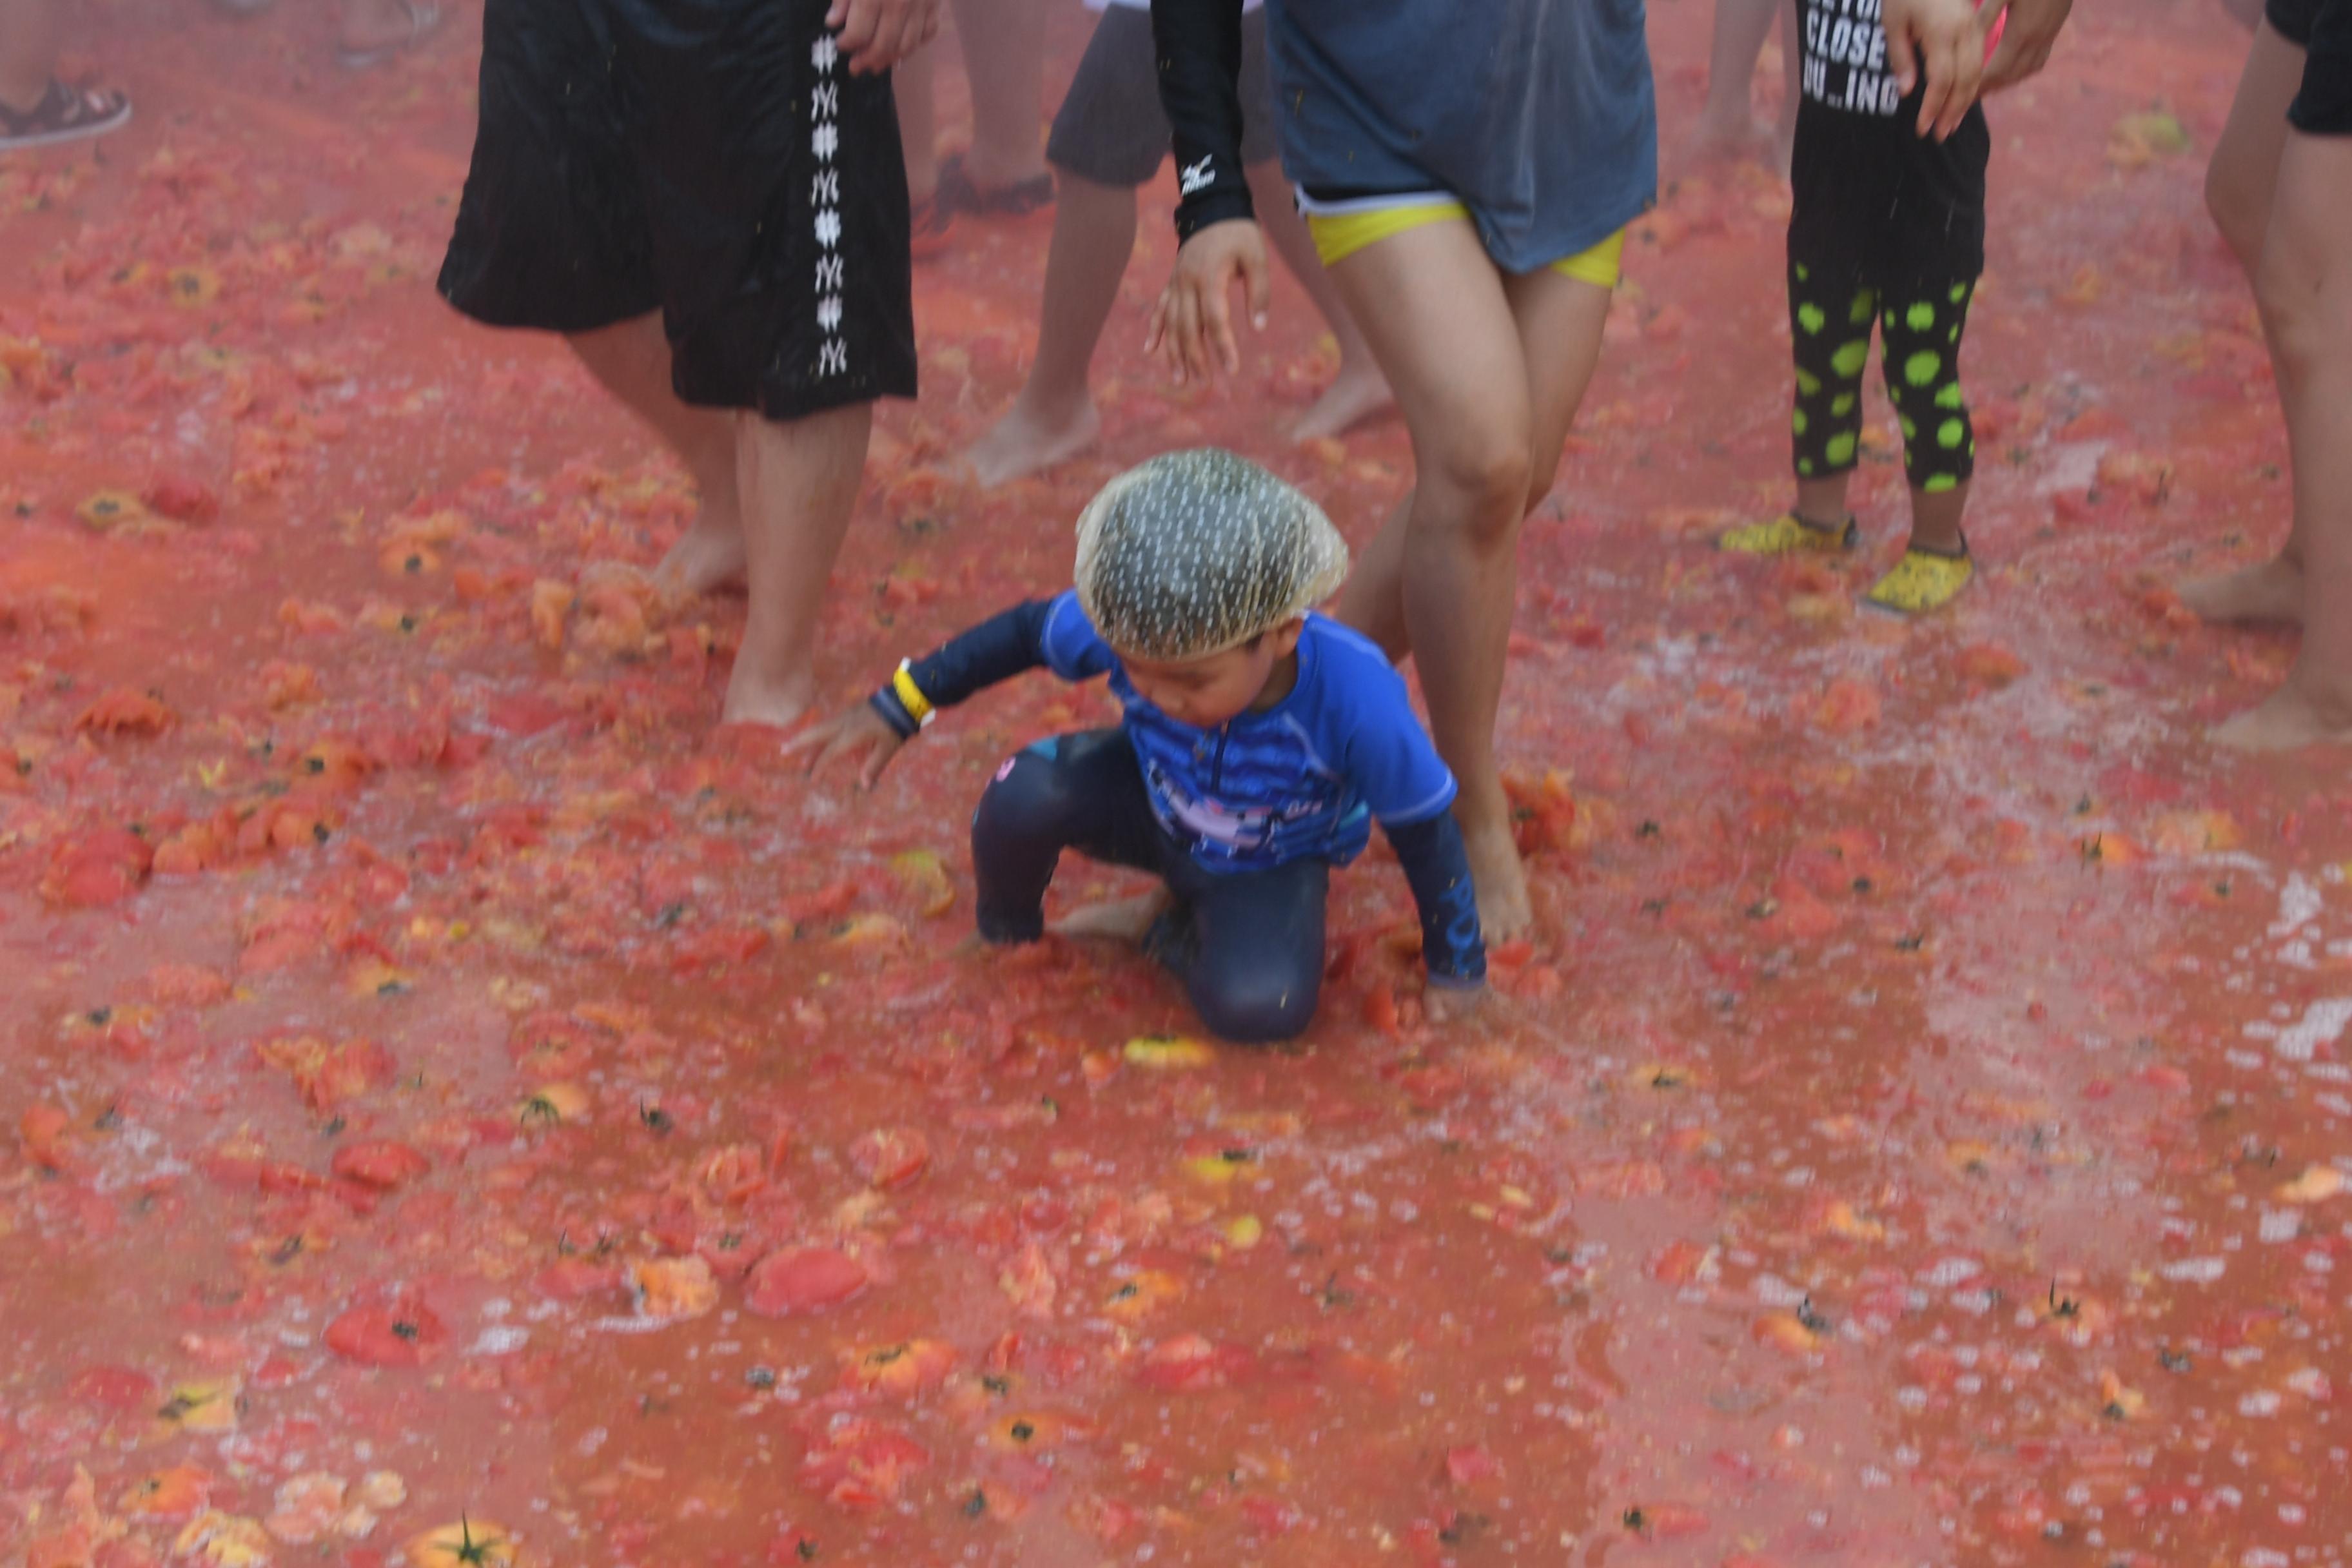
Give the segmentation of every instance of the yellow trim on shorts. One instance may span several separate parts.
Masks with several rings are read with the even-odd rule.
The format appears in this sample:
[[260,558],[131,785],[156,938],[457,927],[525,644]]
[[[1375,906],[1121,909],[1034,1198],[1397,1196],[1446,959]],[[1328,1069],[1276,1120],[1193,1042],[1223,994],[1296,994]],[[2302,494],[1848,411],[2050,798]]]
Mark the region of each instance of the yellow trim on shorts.
[[[1437,222],[1468,220],[1468,211],[1458,200],[1439,200],[1329,214],[1307,214],[1306,220],[1320,260],[1328,268],[1376,242],[1406,231]],[[1589,249],[1549,264],[1552,270],[1612,290],[1622,279],[1622,261],[1626,232],[1622,227]]]

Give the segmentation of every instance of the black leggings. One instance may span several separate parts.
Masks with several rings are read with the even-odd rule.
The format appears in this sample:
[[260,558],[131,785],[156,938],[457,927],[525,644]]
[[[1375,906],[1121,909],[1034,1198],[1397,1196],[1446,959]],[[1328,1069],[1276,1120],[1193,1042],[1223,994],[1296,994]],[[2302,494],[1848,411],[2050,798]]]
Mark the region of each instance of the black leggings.
[[1789,285],[1797,390],[1792,426],[1796,473],[1804,479],[1850,471],[1857,462],[1862,419],[1861,390],[1874,319],[1882,334],[1883,374],[1904,432],[1906,476],[1912,487],[1933,494],[1955,489],[1973,475],[1974,437],[1958,375],[1958,356],[1974,280],[1917,285],[1897,292],[1849,282],[1831,284],[1803,264],[1790,264]]
[[1321,860],[1297,860],[1268,870],[1223,874],[1206,871],[1158,824],[1130,742],[1120,730],[1109,729],[1056,737],[1033,744],[1007,762],[986,790],[973,816],[972,839],[980,934],[990,942],[1034,942],[1043,931],[1043,898],[1063,850],[1069,847],[1097,860],[1152,872],[1166,880],[1176,902],[1151,934],[1150,951],[1184,983],[1192,1005],[1210,1031],[1232,1042],[1268,1044],[1303,1033],[1315,1011],[1323,967],[1328,865]]

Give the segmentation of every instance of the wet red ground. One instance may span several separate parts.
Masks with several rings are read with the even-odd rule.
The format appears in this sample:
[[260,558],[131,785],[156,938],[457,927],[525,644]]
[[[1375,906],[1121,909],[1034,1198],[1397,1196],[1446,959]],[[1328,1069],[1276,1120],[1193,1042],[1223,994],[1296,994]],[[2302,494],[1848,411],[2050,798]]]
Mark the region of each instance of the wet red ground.
[[[1781,498],[1786,399],[1776,190],[1759,175],[1684,180],[1646,224],[1562,486],[1530,528],[1506,726],[1548,925],[1496,962],[1516,1014],[1485,1034],[1421,1026],[1405,889],[1381,855],[1338,879],[1327,1002],[1302,1049],[1271,1055],[1149,1044],[1189,1026],[1180,998],[1138,958],[1065,948],[971,956],[965,818],[989,768],[1014,743],[1107,710],[1039,678],[935,728],[868,802],[812,790],[712,724],[738,606],[664,612],[641,577],[690,508],[682,479],[551,343],[465,328],[430,293],[470,136],[471,24],[381,78],[338,75],[323,14],[235,25],[185,4],[95,5],[84,23],[141,119],[94,151],[0,163],[0,1563],[397,1562],[445,1521],[494,1563],[502,1525],[542,1564],[2336,1563],[2352,1536],[2343,1424],[2352,1153],[2352,792],[2335,763],[2225,760],[2199,733],[2276,680],[2292,642],[2199,628],[2161,584],[2273,543],[2284,523],[2284,447],[2248,296],[2204,220],[2197,187],[2244,44],[2217,7],[2088,7],[2047,78],[1997,105],[1993,258],[1969,346],[1985,461],[1971,532],[1990,574],[1953,614],[1915,628],[1850,608],[1899,532],[1899,475],[1882,404],[1864,475],[1871,560],[1847,571],[1721,561],[1708,531]],[[1048,220],[971,226],[919,279],[925,395],[888,413],[830,616],[825,676],[844,699],[964,622],[1066,581],[1075,509],[1116,468],[1173,444],[1227,441],[1295,477],[1360,540],[1410,471],[1396,428],[1286,452],[1265,432],[1326,371],[1292,287],[1236,400],[1170,391],[1135,350],[1169,254],[1163,184],[1101,362],[1108,444],[1053,480],[974,497],[933,468],[1011,394],[1026,342]],[[1654,19],[1670,146],[1695,112],[1707,6],[1664,0]],[[1057,82],[1085,36],[1076,11],[1055,23]]]

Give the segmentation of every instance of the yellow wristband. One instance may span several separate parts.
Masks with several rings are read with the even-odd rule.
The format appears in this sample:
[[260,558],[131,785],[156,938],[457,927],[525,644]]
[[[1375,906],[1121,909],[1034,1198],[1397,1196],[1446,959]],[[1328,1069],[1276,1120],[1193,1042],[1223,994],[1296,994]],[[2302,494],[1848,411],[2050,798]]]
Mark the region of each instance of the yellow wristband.
[[935,716],[935,707],[923,694],[912,678],[909,660],[902,659],[893,677],[892,690],[911,719],[920,727],[928,725]]

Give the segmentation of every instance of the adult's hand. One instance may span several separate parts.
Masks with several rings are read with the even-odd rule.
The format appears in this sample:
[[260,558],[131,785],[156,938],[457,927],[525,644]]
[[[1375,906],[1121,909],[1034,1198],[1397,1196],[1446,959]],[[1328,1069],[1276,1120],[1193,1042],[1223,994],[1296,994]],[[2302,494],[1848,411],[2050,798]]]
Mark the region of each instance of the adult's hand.
[[1244,286],[1254,328],[1264,329],[1270,302],[1271,273],[1263,234],[1255,220],[1234,217],[1197,229],[1179,248],[1170,281],[1153,310],[1145,352],[1160,355],[1179,382],[1212,379],[1218,364],[1229,374],[1238,374],[1242,364],[1231,318],[1230,291],[1236,281]]
[[1991,15],[1997,15],[2000,0],[1992,0],[1981,19],[1972,0],[1883,0],[1882,17],[1890,61],[1906,94],[1923,79],[1926,84],[1917,132],[1943,141],[1957,129],[1979,96],[1984,65],[1984,35]]
[[891,68],[934,37],[939,30],[940,0],[833,0],[825,20],[853,74],[877,74]]
[[[2026,80],[2044,68],[2058,36],[2069,16],[2074,0],[2006,0],[2006,20],[2000,38],[1984,69],[1981,90],[1987,95]],[[1998,7],[2000,0],[1990,0],[1989,13]]]

